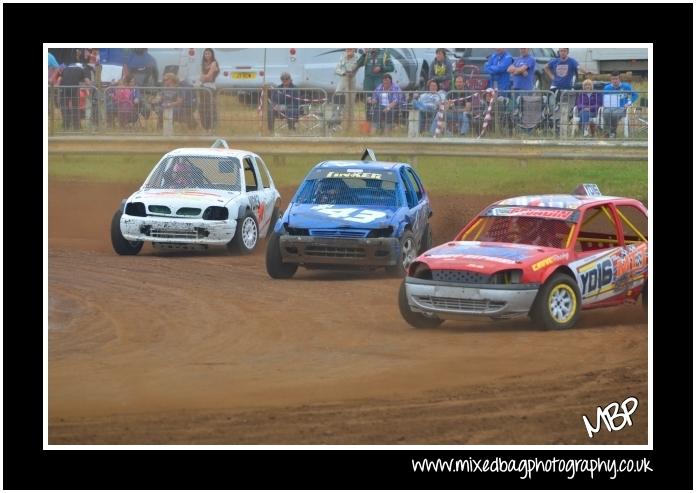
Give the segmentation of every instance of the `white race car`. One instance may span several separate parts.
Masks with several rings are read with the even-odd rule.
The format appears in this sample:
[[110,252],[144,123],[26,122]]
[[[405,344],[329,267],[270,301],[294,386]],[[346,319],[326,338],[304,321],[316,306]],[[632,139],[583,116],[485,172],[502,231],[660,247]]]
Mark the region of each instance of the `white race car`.
[[264,238],[278,216],[280,195],[263,160],[257,154],[247,151],[229,149],[225,141],[219,138],[211,148],[180,148],[167,153],[154,168],[139,190],[123,201],[119,210],[114,214],[111,225],[111,238],[114,251],[120,255],[137,255],[146,241],[151,241],[156,248],[206,249],[210,245],[222,245],[239,252],[250,253],[256,246],[259,238]]

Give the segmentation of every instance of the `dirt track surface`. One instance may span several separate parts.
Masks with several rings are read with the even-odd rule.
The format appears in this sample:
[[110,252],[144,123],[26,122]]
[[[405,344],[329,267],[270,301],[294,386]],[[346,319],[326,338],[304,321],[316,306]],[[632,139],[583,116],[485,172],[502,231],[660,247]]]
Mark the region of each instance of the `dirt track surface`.
[[[112,251],[109,238],[110,219],[120,203],[136,187],[49,182],[48,322],[49,334],[49,444],[646,444],[648,416],[646,316],[638,305],[584,312],[576,329],[558,332],[539,331],[526,319],[495,321],[484,319],[446,323],[434,330],[411,329],[398,313],[397,294],[400,281],[381,274],[299,270],[292,281],[271,280],[265,272],[264,243],[252,256],[235,256],[219,250],[197,253],[160,254],[147,245],[137,257],[119,257]],[[437,197],[433,198],[435,243],[450,239],[473,214],[497,197]],[[631,425],[612,433],[604,428],[590,440],[581,419],[584,413],[594,422],[596,408],[634,395],[640,402]],[[293,190],[282,190],[285,204]]]

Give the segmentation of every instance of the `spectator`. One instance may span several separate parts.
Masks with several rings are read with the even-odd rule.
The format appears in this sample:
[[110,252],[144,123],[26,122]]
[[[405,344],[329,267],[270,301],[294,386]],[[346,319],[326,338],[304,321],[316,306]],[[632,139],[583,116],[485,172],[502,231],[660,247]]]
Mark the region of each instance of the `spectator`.
[[158,118],[158,129],[162,130],[165,112],[170,109],[172,110],[172,120],[175,122],[186,123],[189,129],[195,127],[195,123],[193,117],[191,104],[186,104],[186,100],[190,100],[179,85],[178,77],[172,73],[166,73],[163,77],[164,86],[154,103],[159,103]]
[[[214,52],[212,48],[206,48],[203,53],[201,65],[201,74],[199,78],[199,84],[208,89],[200,91],[199,110],[201,124],[207,131],[213,127],[216,120],[216,113],[215,92],[216,88],[215,81],[220,71]],[[208,90],[212,92],[212,94]]]
[[390,131],[394,123],[398,123],[401,106],[404,102],[404,95],[399,86],[393,82],[391,75],[387,73],[383,75],[381,84],[375,88],[372,96],[368,100],[369,113],[373,129],[383,133],[385,129]]
[[438,48],[436,51],[436,57],[431,63],[429,71],[429,79],[436,81],[441,89],[445,91],[449,91],[452,77],[452,64],[446,55],[446,52],[444,48]]
[[577,94],[575,104],[576,105],[580,121],[580,127],[585,137],[589,136],[589,123],[591,118],[596,118],[599,108],[602,104],[602,100],[600,94],[596,92],[593,92],[593,80],[587,79],[582,82],[582,88],[583,92]]
[[[549,61],[548,64],[544,67],[544,71],[551,81],[550,90],[555,93],[559,90],[573,90],[574,80],[578,72],[578,62],[569,56],[569,48],[559,48],[559,58],[555,58]],[[560,95],[558,95],[557,100],[560,100]]]
[[419,132],[423,132],[427,128],[431,127],[435,116],[440,108],[440,104],[444,102],[447,96],[446,92],[440,89],[437,81],[431,79],[426,84],[428,91],[421,94],[418,98],[413,101],[413,108],[419,110]]
[[66,66],[60,75],[59,82],[61,89],[61,107],[64,129],[69,129],[80,130],[80,85],[90,85],[91,81],[90,77],[91,73],[89,67],[83,62],[81,49],[76,49],[75,53],[77,61]]
[[137,105],[140,99],[139,89],[134,87],[134,81],[133,77],[129,75],[122,80],[113,92],[113,98],[115,107],[118,117],[120,127],[123,128],[138,121],[139,117],[137,109]]
[[513,63],[508,67],[507,71],[512,77],[512,89],[522,91],[532,91],[534,88],[535,58],[529,54],[529,48],[520,48],[520,56],[514,59]]
[[[469,133],[472,106],[469,100],[471,95],[467,95],[465,84],[465,80],[463,75],[458,75],[455,79],[455,90],[449,94],[451,98],[446,102],[447,110],[445,114],[445,126],[453,122],[458,124],[460,135],[465,135]],[[435,135],[438,122],[436,118],[431,127],[431,133]]]
[[[123,77],[132,76],[137,87],[144,88],[156,86],[158,81],[158,72],[156,60],[149,54],[145,48],[134,48],[127,56],[123,68]],[[138,112],[147,120],[150,115],[150,106],[146,99],[153,97],[156,91],[141,88],[142,94],[141,102],[138,106]]]
[[505,97],[510,87],[510,76],[507,70],[509,66],[513,64],[513,57],[503,48],[496,48],[494,54],[493,52],[484,66],[484,70],[490,74],[491,82],[490,87],[496,89],[499,95]]
[[276,117],[287,119],[289,130],[295,130],[300,114],[300,95],[297,91],[296,87],[293,83],[291,76],[288,72],[281,73],[281,84],[271,90],[270,98],[272,103],[269,107],[268,122],[269,131],[274,129],[274,121]]
[[354,99],[354,95],[349,93],[355,90],[354,77],[360,66],[361,59],[357,55],[355,48],[347,48],[336,66],[335,73],[341,77],[336,88],[336,94],[348,92],[352,102]]
[[55,81],[56,75],[60,67],[54,55],[49,52],[48,55],[48,79],[49,85],[54,85]]
[[129,55],[124,66],[124,76],[130,75],[134,78],[136,86],[141,87],[156,86],[158,78],[158,72],[156,60],[143,48],[135,48]]
[[368,48],[366,54],[361,59],[360,66],[364,65],[365,69],[364,74],[363,91],[368,92],[373,92],[380,82],[385,74],[395,70],[393,62],[387,49]]
[[548,62],[544,69],[545,74],[551,79],[551,84],[550,89],[554,96],[551,107],[554,114],[553,120],[556,132],[556,136],[560,134],[560,114],[559,116],[561,99],[563,91],[573,89],[575,78],[577,77],[579,63],[569,56],[569,48],[559,48],[559,58],[555,58]]
[[611,75],[611,82],[604,87],[603,102],[603,122],[605,131],[609,131],[609,138],[616,138],[616,128],[619,120],[626,116],[626,109],[629,107],[637,100],[638,96],[633,90],[631,85],[625,82],[621,82],[619,72],[613,72]]

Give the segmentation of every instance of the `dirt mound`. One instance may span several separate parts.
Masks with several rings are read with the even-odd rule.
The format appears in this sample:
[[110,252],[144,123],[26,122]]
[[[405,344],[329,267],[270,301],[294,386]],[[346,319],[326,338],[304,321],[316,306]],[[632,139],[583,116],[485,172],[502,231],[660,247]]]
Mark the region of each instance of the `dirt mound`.
[[[378,272],[365,273],[299,270],[294,280],[274,281],[266,275],[262,248],[250,256],[230,255],[223,249],[199,253],[160,254],[147,247],[137,257],[118,257],[110,248],[109,223],[121,200],[137,186],[50,182],[49,189],[49,443],[647,443],[647,326],[642,309],[633,306],[585,312],[576,329],[560,332],[540,332],[526,319],[495,321],[484,319],[446,323],[434,330],[413,330],[402,320],[395,301],[400,281]],[[449,240],[475,213],[498,197],[432,196],[435,243]],[[588,440],[581,416],[633,394],[641,400],[632,426]],[[293,190],[282,190],[285,205]]]

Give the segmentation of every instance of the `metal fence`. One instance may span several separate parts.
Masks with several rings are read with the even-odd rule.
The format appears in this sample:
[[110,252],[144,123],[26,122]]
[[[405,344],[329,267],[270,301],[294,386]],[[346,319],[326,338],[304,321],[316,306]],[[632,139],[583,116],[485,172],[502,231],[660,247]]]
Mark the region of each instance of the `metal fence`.
[[[647,93],[638,93],[634,101],[629,94],[597,91],[566,91],[559,93],[548,91],[516,91],[470,90],[430,93],[421,91],[375,92],[346,92],[330,94],[320,89],[267,87],[262,89],[214,89],[181,85],[170,87],[138,87],[118,84],[102,88],[90,86],[49,87],[49,135],[92,134],[182,136],[210,135],[308,137],[351,137],[373,135],[396,137],[455,137],[468,138],[598,139],[647,140],[649,119]],[[623,107],[629,99],[632,105]]]

